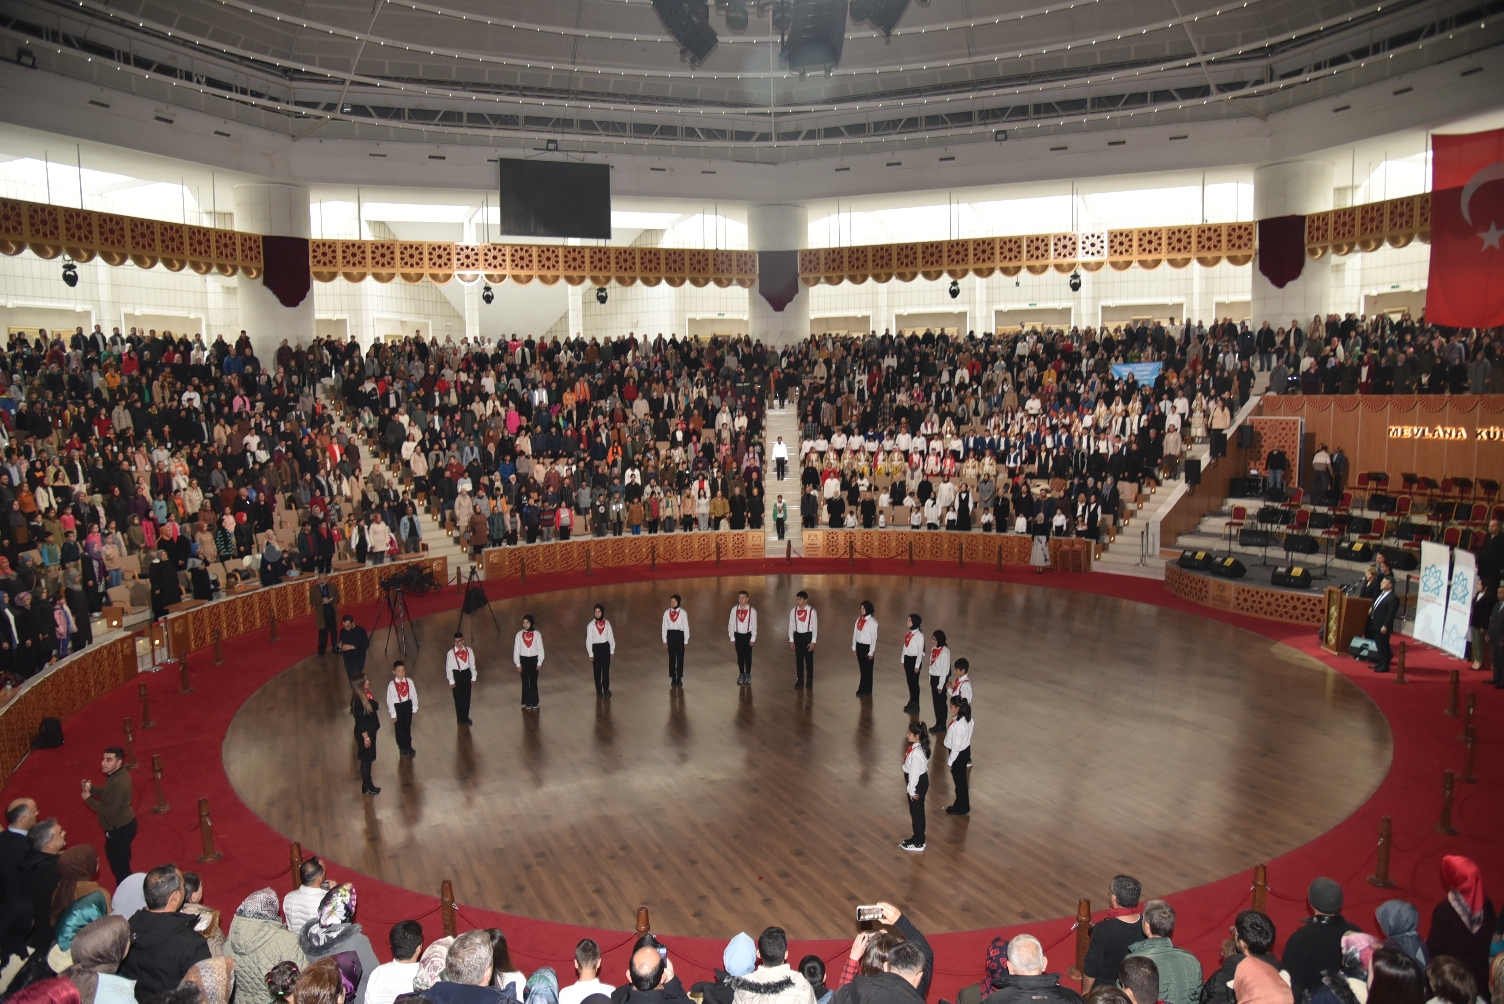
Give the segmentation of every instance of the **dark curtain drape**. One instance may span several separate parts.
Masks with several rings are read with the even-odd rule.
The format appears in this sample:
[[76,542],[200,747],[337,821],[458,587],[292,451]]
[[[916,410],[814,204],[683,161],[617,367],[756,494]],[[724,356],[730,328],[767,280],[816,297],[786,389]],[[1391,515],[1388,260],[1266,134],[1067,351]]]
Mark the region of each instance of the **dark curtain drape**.
[[298,306],[306,297],[311,289],[310,252],[310,243],[309,239],[281,236],[263,236],[263,284],[275,294],[282,305],[290,308]]
[[758,251],[759,292],[775,311],[781,312],[799,293],[798,251]]
[[1288,215],[1258,221],[1258,269],[1274,287],[1283,288],[1301,275],[1305,259],[1305,217],[1301,215]]

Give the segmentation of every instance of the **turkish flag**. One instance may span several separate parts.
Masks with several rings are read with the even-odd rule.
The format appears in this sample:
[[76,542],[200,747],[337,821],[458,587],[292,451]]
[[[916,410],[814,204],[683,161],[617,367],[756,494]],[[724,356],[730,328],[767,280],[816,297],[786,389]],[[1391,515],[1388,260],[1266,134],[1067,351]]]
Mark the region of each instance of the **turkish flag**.
[[1433,135],[1432,238],[1425,318],[1432,323],[1450,326],[1486,328],[1504,325],[1504,226],[1504,128],[1492,131],[1461,135]]

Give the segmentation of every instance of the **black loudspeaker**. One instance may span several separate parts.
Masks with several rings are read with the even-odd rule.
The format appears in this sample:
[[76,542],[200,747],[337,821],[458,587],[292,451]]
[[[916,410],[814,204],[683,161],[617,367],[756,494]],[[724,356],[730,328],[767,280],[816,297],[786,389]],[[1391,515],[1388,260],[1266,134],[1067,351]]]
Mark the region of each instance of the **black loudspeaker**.
[[909,5],[909,0],[850,0],[850,16],[853,21],[865,21],[874,28],[882,32],[885,37],[890,37],[898,21]]
[[1344,542],[1338,545],[1335,552],[1335,557],[1346,560],[1364,563],[1372,562],[1375,551],[1370,541],[1354,541],[1352,542]]
[[701,65],[718,43],[718,35],[708,23],[709,18],[708,5],[702,0],[652,0],[652,5],[666,29],[680,45],[680,56],[694,66]]
[[1269,546],[1272,541],[1272,537],[1269,531],[1255,529],[1242,529],[1239,534],[1238,542],[1240,546],[1251,548],[1263,548]]
[[1368,497],[1366,507],[1370,510],[1381,513],[1393,513],[1397,506],[1397,500],[1395,496],[1384,494],[1373,494]]
[[1271,585],[1309,589],[1312,584],[1312,576],[1310,570],[1299,566],[1290,566],[1286,567],[1277,567],[1272,570],[1271,579]]
[[1187,485],[1200,485],[1202,469],[1200,459],[1188,459],[1185,461],[1184,480]]
[[1217,430],[1213,430],[1210,434],[1210,456],[1214,458],[1220,458],[1227,456],[1227,437],[1225,431]]
[[783,44],[782,54],[788,69],[802,75],[809,71],[824,72],[838,65],[842,52],[846,28],[847,0],[793,0],[793,21]]
[[1245,423],[1238,427],[1238,446],[1242,449],[1252,449],[1254,445],[1254,441],[1255,431],[1251,424]]
[[1349,516],[1349,522],[1347,528],[1347,532],[1351,534],[1365,534],[1373,532],[1373,519],[1369,517],[1356,515]]
[[1360,636],[1356,636],[1349,642],[1349,653],[1354,659],[1372,662],[1377,656],[1377,645],[1375,640]]
[[1242,562],[1232,556],[1215,560],[1211,567],[1211,571],[1218,576],[1230,579],[1238,579],[1246,576],[1246,568]]
[[1290,511],[1278,506],[1263,506],[1257,511],[1256,520],[1262,524],[1281,526],[1288,525],[1292,520],[1292,515]]
[[1307,534],[1299,533],[1289,533],[1285,535],[1284,548],[1288,553],[1313,554],[1320,552],[1320,543],[1318,539]]
[[1415,571],[1419,566],[1419,555],[1417,551],[1396,547],[1385,547],[1381,549],[1391,569],[1398,571]]
[[1332,528],[1335,522],[1334,515],[1329,512],[1325,512],[1313,511],[1310,516],[1308,524],[1311,529],[1316,530],[1324,530]]
[[1177,565],[1182,569],[1194,571],[1208,571],[1212,560],[1207,551],[1196,551],[1186,550],[1177,560]]

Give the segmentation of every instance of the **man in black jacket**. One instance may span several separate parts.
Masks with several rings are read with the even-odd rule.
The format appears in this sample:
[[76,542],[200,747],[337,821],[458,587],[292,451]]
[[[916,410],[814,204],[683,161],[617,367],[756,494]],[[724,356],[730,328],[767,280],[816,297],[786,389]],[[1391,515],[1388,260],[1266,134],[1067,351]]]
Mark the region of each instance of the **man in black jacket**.
[[1381,581],[1379,595],[1374,601],[1368,616],[1367,635],[1375,641],[1377,646],[1373,671],[1377,673],[1389,673],[1392,656],[1391,635],[1398,609],[1398,601],[1393,592],[1394,584],[1392,578],[1386,576]]
[[[1339,969],[1342,961],[1341,939],[1346,932],[1360,929],[1341,916],[1343,890],[1333,879],[1318,876],[1308,887],[1308,901],[1314,914],[1288,938],[1281,967],[1288,972],[1290,984],[1297,1002],[1322,988],[1322,971]],[[1392,589],[1392,582],[1386,579],[1386,589]]]
[[30,847],[28,835],[38,818],[36,802],[32,799],[23,797],[12,801],[6,809],[6,829],[0,833],[0,883],[5,899],[11,899],[19,896],[19,868]]
[[134,980],[137,1000],[143,1004],[178,986],[193,964],[211,957],[207,940],[195,931],[196,915],[178,913],[186,898],[182,874],[173,864],[158,866],[148,873],[143,884],[144,909],[137,911],[129,920],[132,936],[132,949],[119,969],[119,976]]
[[890,949],[884,971],[870,976],[859,976],[838,990],[832,1004],[921,1004],[924,1000],[924,992],[921,986],[927,986],[931,966],[930,958],[920,944],[913,941],[904,941]]
[[55,817],[35,823],[28,833],[29,849],[21,861],[18,872],[18,888],[20,896],[30,901],[33,908],[33,923],[31,936],[28,943],[34,947],[46,949],[55,934],[51,917],[52,897],[59,883],[58,858],[66,846],[66,833]]
[[660,954],[658,942],[651,934],[640,939],[630,959],[627,975],[630,982],[616,988],[610,996],[612,1004],[667,1004],[689,1000],[680,981],[674,972],[673,964],[666,954]]
[[1023,934],[1012,938],[1007,947],[1008,970],[997,989],[985,999],[985,1004],[1081,1004],[1082,998],[1074,991],[1060,985],[1060,975],[1046,972],[1048,961],[1038,940],[1031,935]]

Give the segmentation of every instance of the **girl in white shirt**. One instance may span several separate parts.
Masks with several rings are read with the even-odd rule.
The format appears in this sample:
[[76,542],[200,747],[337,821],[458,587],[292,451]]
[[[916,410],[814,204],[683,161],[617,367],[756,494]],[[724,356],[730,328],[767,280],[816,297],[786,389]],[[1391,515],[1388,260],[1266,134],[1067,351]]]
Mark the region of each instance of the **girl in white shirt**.
[[951,716],[946,732],[944,744],[948,752],[948,764],[951,772],[955,796],[954,803],[945,810],[947,814],[963,816],[969,814],[969,786],[968,769],[971,762],[970,748],[973,731],[972,713],[970,702],[965,696],[953,695],[949,701]]
[[951,669],[951,653],[948,647],[945,633],[939,629],[932,633],[933,645],[929,653],[929,682],[933,708],[935,712],[935,724],[931,730],[932,734],[941,734],[945,731],[946,705],[945,685]]
[[522,678],[522,710],[538,710],[539,703],[538,686],[538,674],[544,659],[544,647],[541,632],[535,629],[535,618],[527,613],[522,619],[522,629],[516,634],[514,642],[514,665]]
[[898,845],[906,851],[921,852],[925,850],[925,832],[926,826],[925,801],[929,785],[929,738],[924,724],[921,720],[910,723],[906,736],[906,748],[903,761],[903,768],[912,828],[912,836]]
[[856,696],[866,696],[872,694],[873,675],[878,629],[878,623],[874,617],[875,607],[870,601],[865,600],[860,603],[859,614],[854,626],[852,640],[852,650],[856,653],[859,672],[859,685]]
[[901,652],[901,663],[905,673],[909,692],[909,701],[904,710],[910,714],[920,710],[920,663],[924,654],[925,640],[922,628],[922,616],[916,613],[910,613],[907,619],[907,627]]
[[614,632],[610,623],[606,618],[604,607],[598,603],[594,608],[594,618],[585,628],[587,655],[591,656],[593,663],[593,671],[597,696],[610,697],[610,666],[615,647]]

